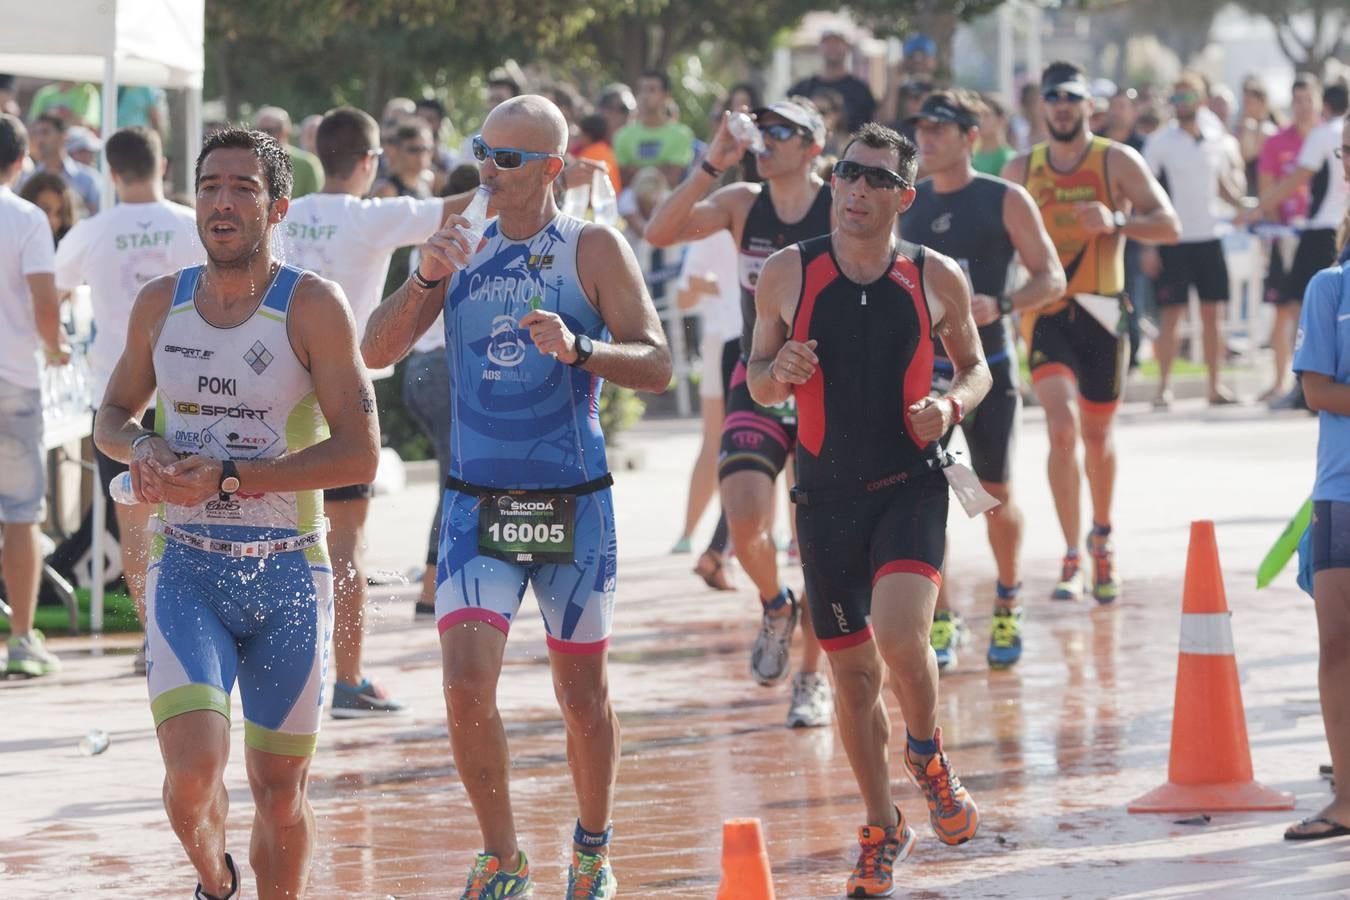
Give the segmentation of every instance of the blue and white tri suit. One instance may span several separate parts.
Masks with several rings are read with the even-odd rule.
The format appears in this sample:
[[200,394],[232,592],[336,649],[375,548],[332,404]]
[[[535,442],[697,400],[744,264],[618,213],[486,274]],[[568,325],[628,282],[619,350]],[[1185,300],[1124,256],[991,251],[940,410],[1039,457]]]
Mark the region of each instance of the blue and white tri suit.
[[[560,214],[535,234],[519,242],[506,238],[493,220],[468,266],[453,276],[446,293],[444,317],[452,402],[450,477],[477,488],[556,489],[575,487],[608,475],[598,408],[602,379],[537,351],[520,320],[536,307],[559,315],[570,331],[600,341],[610,336],[601,316],[583,289],[577,273],[577,246],[587,222]],[[446,488],[437,569],[436,613],[440,632],[464,621],[485,622],[507,634],[529,584],[534,588],[552,649],[576,653],[599,652],[606,648],[612,624],[617,566],[612,491],[607,487],[576,496],[575,556],[571,564],[514,564],[478,552],[478,495]]]

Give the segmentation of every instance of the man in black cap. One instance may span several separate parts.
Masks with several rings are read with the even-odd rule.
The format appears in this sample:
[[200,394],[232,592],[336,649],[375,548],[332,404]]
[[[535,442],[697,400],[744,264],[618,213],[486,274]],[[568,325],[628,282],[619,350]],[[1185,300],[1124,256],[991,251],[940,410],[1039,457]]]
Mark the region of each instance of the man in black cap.
[[762,606],[761,633],[752,650],[751,675],[765,687],[785,680],[790,672],[790,647],[799,617],[805,642],[787,719],[788,727],[822,727],[830,724],[831,698],[828,684],[818,669],[822,652],[803,602],[780,580],[773,534],[775,483],[796,443],[796,405],[789,400],[768,408],[756,403],[750,395],[745,371],[755,326],[755,293],[760,271],[773,252],[797,242],[831,232],[831,189],[814,170],[826,137],[825,123],[811,101],[800,96],[753,111],[766,148],[756,161],[763,183],[735,182],[707,194],[724,170],[740,161],[749,147],[730,133],[727,112],[703,159],[654,212],[645,231],[646,241],[662,247],[697,239],[722,229],[730,231],[738,246],[743,320],[742,353],[729,382],[719,464],[720,495],[738,560],[757,589]]
[[1080,472],[1076,449],[1081,436],[1094,524],[1086,542],[1093,558],[1092,593],[1100,604],[1112,604],[1120,592],[1110,539],[1116,464],[1112,427],[1123,384],[1128,344],[1124,332],[1125,321],[1123,249],[1126,237],[1149,243],[1176,243],[1180,233],[1179,220],[1168,198],[1136,150],[1090,132],[1087,123],[1094,103],[1085,70],[1076,63],[1059,61],[1047,66],[1040,81],[1049,138],[1006,164],[1002,177],[1024,185],[1041,210],[1042,218],[1057,251],[1068,281],[1063,298],[1022,316],[1022,332],[1028,344],[1033,385],[1046,417],[1050,440],[1049,481],[1067,548],[1053,599],[1076,600],[1082,596],[1084,575],[1080,567]]
[[[1063,271],[1033,200],[1021,186],[974,171],[972,157],[978,137],[982,101],[967,91],[956,89],[933,92],[910,120],[929,176],[917,184],[914,202],[900,221],[903,239],[932,248],[954,259],[965,272],[972,291],[972,312],[994,384],[983,402],[960,423],[971,456],[971,465],[985,489],[1001,503],[986,516],[988,535],[998,569],[987,659],[991,668],[1006,668],[1016,663],[1022,652],[1019,559],[1023,522],[1012,493],[1012,458],[1022,412],[1016,353],[1007,316],[1036,309],[1061,297],[1066,283]],[[954,666],[963,623],[951,609],[945,585],[940,583],[931,639],[940,670]],[[933,390],[940,395],[949,389],[955,370],[942,342],[934,339]],[[1028,281],[1013,290],[1008,277],[1014,254],[1029,273]]]

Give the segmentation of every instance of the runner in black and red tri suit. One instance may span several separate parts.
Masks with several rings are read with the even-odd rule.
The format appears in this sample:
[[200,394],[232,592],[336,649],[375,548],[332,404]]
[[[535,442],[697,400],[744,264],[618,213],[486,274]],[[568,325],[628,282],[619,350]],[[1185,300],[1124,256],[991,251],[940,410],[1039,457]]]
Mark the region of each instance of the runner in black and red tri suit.
[[[916,198],[901,220],[901,236],[952,257],[966,273],[973,291],[972,313],[994,384],[988,396],[961,424],[972,466],[984,489],[1001,502],[985,519],[997,570],[987,661],[993,669],[1015,665],[1022,653],[1019,556],[1024,522],[1012,492],[1012,461],[1022,413],[1017,357],[1008,322],[1010,313],[1036,308],[1063,296],[1065,274],[1032,197],[1019,185],[974,171],[971,157],[978,137],[982,103],[974,94],[957,89],[930,94],[912,121],[928,176],[916,185]],[[941,670],[955,665],[964,624],[950,607],[945,586],[940,590],[930,638]],[[934,392],[946,391],[954,368],[940,341],[935,341]],[[1016,257],[1030,276],[1015,290],[1010,289],[1010,265]]]
[[[795,394],[798,404],[796,517],[812,621],[833,670],[840,733],[866,806],[867,822],[860,830],[861,853],[847,888],[850,897],[888,896],[893,889],[893,866],[911,850],[915,837],[892,800],[887,759],[889,723],[881,691],[887,669],[907,727],[905,769],[927,796],[933,830],[944,844],[963,844],[978,830],[978,810],[943,753],[937,719],[937,664],[928,637],[943,561],[948,495],[940,438],[982,400],[990,386],[965,276],[954,260],[894,237],[895,218],[913,203],[916,148],[889,128],[870,123],[855,133],[833,173],[835,231],[778,252],[764,266],[757,289],[754,343],[748,367],[750,392],[760,404],[776,404]],[[955,367],[951,388],[941,397],[931,396],[935,330]]]
[[719,459],[719,482],[722,503],[737,558],[757,589],[762,606],[761,631],[751,651],[751,673],[760,684],[768,686],[784,680],[790,672],[790,645],[800,617],[804,641],[787,717],[788,727],[822,727],[830,723],[831,697],[827,680],[818,672],[821,650],[802,602],[781,582],[773,536],[775,483],[795,445],[798,419],[791,398],[773,405],[756,404],[748,391],[745,365],[755,324],[755,293],[760,270],[774,251],[831,230],[831,189],[814,170],[826,136],[824,122],[809,99],[795,97],[752,112],[766,146],[756,163],[764,183],[735,182],[703,197],[720,172],[738,162],[749,148],[732,136],[725,117],[702,162],[654,212],[644,237],[658,247],[693,240],[721,229],[729,229],[738,246],[743,320],[742,353],[727,387],[726,413]]

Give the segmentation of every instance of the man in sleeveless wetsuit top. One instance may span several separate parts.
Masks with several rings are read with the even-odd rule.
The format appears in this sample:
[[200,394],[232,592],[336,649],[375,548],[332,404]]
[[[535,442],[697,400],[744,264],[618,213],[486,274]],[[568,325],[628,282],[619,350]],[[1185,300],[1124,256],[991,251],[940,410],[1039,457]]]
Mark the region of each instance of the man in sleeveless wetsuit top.
[[[940,438],[980,402],[991,387],[964,273],[952,259],[895,237],[896,218],[913,202],[917,150],[907,138],[871,122],[854,134],[832,173],[835,231],[782,250],[769,259],[761,274],[748,383],[757,402],[769,404],[796,394],[800,421],[796,457],[799,479],[794,497],[806,587],[815,627],[834,674],[839,731],[866,808],[859,859],[846,887],[850,897],[890,896],[894,865],[908,854],[916,837],[891,797],[888,757],[889,722],[881,690],[887,673],[907,725],[904,769],[927,796],[931,826],[941,842],[958,845],[975,836],[979,812],[945,756],[938,721],[938,666],[928,638],[943,563],[948,496]],[[954,367],[950,388],[939,397],[931,396],[935,331]]]
[[763,183],[736,182],[704,196],[723,170],[737,163],[749,148],[730,134],[727,112],[703,160],[653,214],[644,236],[658,247],[693,240],[724,228],[730,231],[740,249],[741,291],[743,316],[742,357],[731,379],[719,458],[720,495],[737,557],[755,586],[762,605],[762,627],[751,653],[751,673],[762,686],[777,684],[790,674],[790,644],[800,618],[804,640],[798,675],[794,679],[787,720],[788,727],[816,727],[829,725],[831,702],[828,683],[818,671],[821,654],[806,606],[780,580],[773,534],[775,482],[796,442],[796,411],[791,400],[774,406],[759,405],[750,396],[744,372],[754,330],[756,282],[766,259],[780,248],[830,231],[831,190],[814,170],[826,136],[823,120],[809,99],[795,98],[753,111],[767,150],[756,161]]
[[[988,396],[961,424],[973,468],[985,489],[1001,503],[987,514],[988,538],[998,567],[987,661],[991,667],[1002,668],[1016,664],[1022,652],[1019,556],[1024,522],[1012,492],[1013,454],[1022,416],[1016,350],[1010,334],[1009,315],[1037,308],[1062,296],[1065,284],[1064,274],[1034,202],[1021,186],[975,171],[971,156],[979,134],[981,100],[968,92],[950,89],[929,95],[914,119],[918,146],[929,176],[917,184],[914,203],[901,219],[902,237],[953,258],[965,271],[973,291],[972,310],[994,384]],[[964,623],[949,607],[946,587],[940,587],[931,637],[940,670],[954,665]],[[954,369],[940,341],[934,341],[934,391],[946,391]],[[1010,266],[1016,256],[1030,277],[1014,291],[1009,283]]]

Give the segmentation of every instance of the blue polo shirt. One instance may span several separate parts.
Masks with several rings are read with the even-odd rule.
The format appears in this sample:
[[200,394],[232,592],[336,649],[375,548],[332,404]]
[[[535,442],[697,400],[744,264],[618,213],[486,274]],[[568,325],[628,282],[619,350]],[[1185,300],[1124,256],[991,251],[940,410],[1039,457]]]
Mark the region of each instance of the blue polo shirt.
[[[1337,384],[1350,384],[1350,269],[1334,266],[1317,273],[1309,283],[1305,292],[1297,337],[1293,369],[1299,373],[1312,372],[1330,376]],[[1319,413],[1319,433],[1316,480],[1313,492],[1313,500],[1350,503],[1350,417],[1323,411]]]

